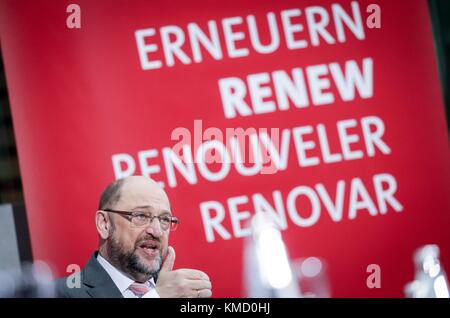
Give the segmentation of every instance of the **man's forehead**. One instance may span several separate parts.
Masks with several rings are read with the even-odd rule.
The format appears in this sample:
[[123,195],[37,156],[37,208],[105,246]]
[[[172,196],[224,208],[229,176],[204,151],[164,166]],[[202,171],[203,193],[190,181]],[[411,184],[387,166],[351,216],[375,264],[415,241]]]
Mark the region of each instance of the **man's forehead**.
[[146,178],[143,177],[139,178],[133,178],[129,180],[126,180],[121,189],[120,198],[119,202],[126,204],[130,208],[134,208],[145,207],[148,209],[152,208],[157,209],[163,209],[170,210],[170,204],[167,196],[163,189],[155,182],[153,180]]

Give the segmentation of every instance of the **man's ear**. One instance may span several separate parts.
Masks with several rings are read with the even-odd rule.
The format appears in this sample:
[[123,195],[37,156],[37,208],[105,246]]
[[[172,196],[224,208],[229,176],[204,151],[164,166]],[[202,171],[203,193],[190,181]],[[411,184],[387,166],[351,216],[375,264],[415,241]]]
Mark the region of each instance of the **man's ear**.
[[96,221],[95,219],[97,231],[99,234],[101,238],[105,240],[109,238],[110,228],[112,226],[110,222],[109,215],[105,212],[97,209],[96,214]]

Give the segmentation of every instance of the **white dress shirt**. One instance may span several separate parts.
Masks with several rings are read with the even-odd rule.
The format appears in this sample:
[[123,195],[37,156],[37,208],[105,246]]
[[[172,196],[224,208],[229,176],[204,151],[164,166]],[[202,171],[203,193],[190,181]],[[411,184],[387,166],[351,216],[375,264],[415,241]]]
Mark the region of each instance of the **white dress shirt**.
[[[97,256],[97,260],[109,275],[113,281],[120,291],[124,298],[138,298],[132,291],[128,289],[129,287],[134,281],[128,277],[116,268],[111,264],[104,258],[99,253]],[[142,298],[160,298],[156,290],[154,280],[152,277],[149,281],[151,289],[147,293],[142,296]]]

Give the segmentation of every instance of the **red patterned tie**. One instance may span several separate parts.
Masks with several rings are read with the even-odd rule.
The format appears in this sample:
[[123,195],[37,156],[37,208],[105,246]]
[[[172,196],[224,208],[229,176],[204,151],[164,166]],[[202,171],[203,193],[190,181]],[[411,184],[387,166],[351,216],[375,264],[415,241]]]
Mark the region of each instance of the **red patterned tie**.
[[144,283],[141,283],[135,282],[130,285],[128,289],[134,293],[138,298],[140,298],[149,291],[150,291],[151,287],[150,288],[150,284],[148,281]]

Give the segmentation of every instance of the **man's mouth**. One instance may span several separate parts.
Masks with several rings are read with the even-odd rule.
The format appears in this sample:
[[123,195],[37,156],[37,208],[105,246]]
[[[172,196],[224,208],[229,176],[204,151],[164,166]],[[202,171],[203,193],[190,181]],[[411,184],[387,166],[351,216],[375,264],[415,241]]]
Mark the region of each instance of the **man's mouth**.
[[143,241],[145,242],[141,242],[138,246],[139,251],[140,250],[146,255],[153,258],[156,256],[160,255],[160,245],[158,242],[152,241]]

